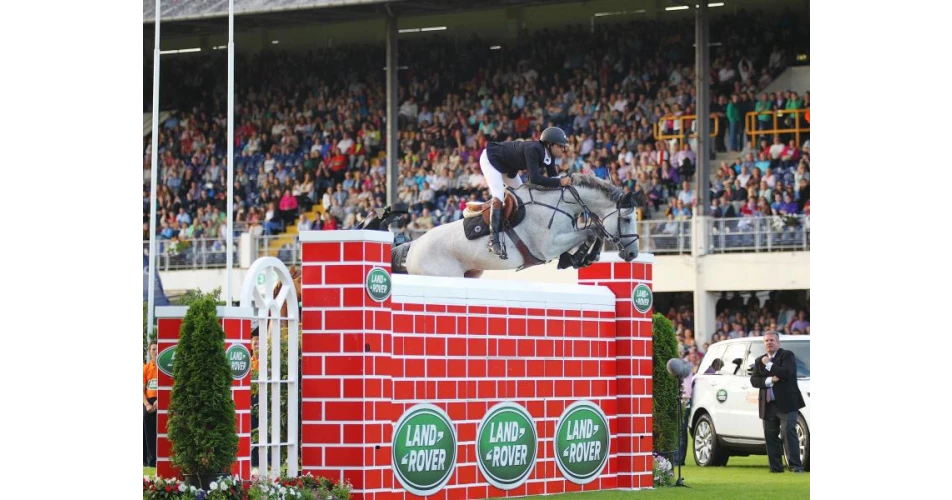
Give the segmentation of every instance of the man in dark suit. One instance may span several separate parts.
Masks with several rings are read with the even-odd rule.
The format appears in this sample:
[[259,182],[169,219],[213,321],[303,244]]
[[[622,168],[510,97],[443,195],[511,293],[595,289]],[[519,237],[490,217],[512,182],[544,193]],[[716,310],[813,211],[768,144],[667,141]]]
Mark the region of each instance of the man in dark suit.
[[763,339],[767,354],[755,361],[754,372],[750,379],[752,385],[759,388],[759,415],[763,422],[770,472],[783,472],[782,458],[784,441],[787,449],[787,460],[790,470],[797,473],[803,472],[799,452],[799,444],[796,432],[796,424],[799,409],[805,406],[797,381],[795,353],[780,348],[779,334],[772,331],[764,334]]

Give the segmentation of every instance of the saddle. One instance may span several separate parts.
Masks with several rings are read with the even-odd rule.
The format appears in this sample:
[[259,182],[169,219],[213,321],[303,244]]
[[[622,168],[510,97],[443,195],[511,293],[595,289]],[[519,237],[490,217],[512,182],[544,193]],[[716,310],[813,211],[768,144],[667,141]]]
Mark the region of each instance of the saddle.
[[[490,222],[490,211],[494,198],[487,202],[468,202],[463,214],[463,218],[469,218],[481,215],[483,222],[488,226]],[[513,226],[517,225],[513,219],[517,210],[523,206],[520,199],[512,192],[511,188],[506,188],[505,199],[503,209],[503,220]]]
[[[490,235],[490,213],[491,201],[486,203],[468,202],[464,212],[464,232],[468,240],[474,240]],[[525,204],[507,187],[503,215],[503,232],[517,226],[525,217],[526,211]]]
[[[500,231],[508,236],[522,256],[525,263],[518,270],[546,263],[532,254],[513,228],[524,220],[526,213],[526,204],[513,192],[512,188],[507,188],[503,213],[503,222]],[[475,240],[487,236],[491,233],[490,228],[490,212],[491,202],[485,203],[468,203],[464,213],[463,223],[465,236],[470,240]]]

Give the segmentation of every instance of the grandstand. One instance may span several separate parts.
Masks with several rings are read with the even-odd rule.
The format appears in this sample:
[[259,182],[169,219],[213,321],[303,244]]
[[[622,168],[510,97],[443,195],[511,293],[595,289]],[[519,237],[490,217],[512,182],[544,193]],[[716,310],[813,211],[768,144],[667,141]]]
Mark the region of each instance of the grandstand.
[[[659,292],[691,291],[713,296],[720,290],[809,289],[809,3],[742,1],[710,4],[711,176],[698,182],[693,13],[676,2],[639,1],[341,2],[287,0],[280,2],[242,2],[236,16],[235,158],[226,158],[226,26],[221,2],[185,2],[163,7],[162,58],[158,208],[159,270],[221,268],[225,262],[226,163],[234,163],[236,262],[249,262],[259,255],[274,255],[291,264],[299,261],[294,238],[300,229],[350,229],[392,200],[406,201],[414,210],[408,228],[411,235],[460,218],[465,201],[488,199],[487,189],[478,168],[478,155],[489,141],[536,139],[546,125],[559,125],[569,134],[573,152],[558,166],[564,172],[582,172],[608,179],[637,196],[641,221],[641,250],[659,254],[658,274],[664,274],[666,255],[673,270],[688,261],[694,276],[671,270],[670,280],[658,279]],[[397,17],[396,158],[387,158],[387,16]],[[146,125],[143,138],[144,238],[148,238],[151,129]],[[769,268],[756,278],[704,282],[699,276],[704,265],[728,277]],[[153,3],[144,2],[145,48],[151,51]],[[696,219],[702,189],[710,189],[710,218]],[[151,78],[144,78],[144,113],[151,118]],[[716,260],[725,254],[742,256],[741,260]],[[789,80],[798,88],[777,88]],[[143,71],[151,75],[151,55]]]

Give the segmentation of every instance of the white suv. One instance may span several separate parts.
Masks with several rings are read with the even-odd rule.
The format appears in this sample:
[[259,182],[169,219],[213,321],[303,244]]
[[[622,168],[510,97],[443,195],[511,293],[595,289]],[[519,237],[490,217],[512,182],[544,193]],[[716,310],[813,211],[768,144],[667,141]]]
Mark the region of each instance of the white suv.
[[[699,466],[725,466],[730,456],[766,455],[763,427],[758,411],[759,389],[749,384],[755,359],[766,354],[762,337],[748,337],[719,342],[710,346],[695,376],[689,425],[694,441],[694,459]],[[809,470],[810,430],[810,336],[780,335],[781,348],[792,351],[796,356],[798,385],[806,405],[799,412],[796,431],[799,439],[801,460],[804,470]],[[704,374],[716,359],[721,359],[724,366],[715,374]]]

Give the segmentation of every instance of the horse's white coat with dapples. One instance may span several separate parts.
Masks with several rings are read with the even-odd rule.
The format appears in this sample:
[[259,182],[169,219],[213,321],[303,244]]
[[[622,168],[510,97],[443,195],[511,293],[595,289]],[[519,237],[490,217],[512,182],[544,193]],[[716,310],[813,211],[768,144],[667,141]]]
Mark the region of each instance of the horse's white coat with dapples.
[[[524,265],[525,261],[513,242],[505,233],[499,232],[509,255],[505,261],[487,250],[488,238],[469,240],[464,233],[462,219],[454,222],[435,227],[410,244],[406,259],[407,273],[417,275],[460,277],[478,277],[486,270],[515,270]],[[566,189],[544,190],[532,189],[532,199],[535,203],[527,205],[525,218],[514,230],[535,257],[547,261],[558,259],[562,253],[575,249],[584,242],[590,242],[601,236],[594,225],[584,229],[577,229],[576,222],[583,211],[582,207]],[[594,176],[573,174],[573,184],[581,200],[595,217],[599,218],[609,234],[614,237],[625,235],[621,240],[622,245],[629,244],[637,233],[637,218],[633,211],[619,210],[618,203],[625,195],[622,190]],[[627,246],[620,254],[627,262],[637,257],[637,242]],[[525,184],[515,191],[525,204],[529,202],[529,185]],[[558,212],[549,207],[556,207],[565,213]]]

